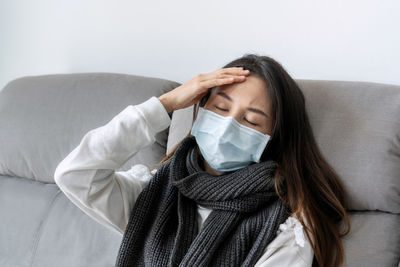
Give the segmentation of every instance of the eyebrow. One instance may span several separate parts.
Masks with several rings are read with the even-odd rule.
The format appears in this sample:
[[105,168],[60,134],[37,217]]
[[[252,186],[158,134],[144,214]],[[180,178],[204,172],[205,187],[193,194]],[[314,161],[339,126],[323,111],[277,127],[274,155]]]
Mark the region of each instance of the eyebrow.
[[[255,108],[248,107],[247,110],[260,114],[264,116],[269,117],[267,114],[260,110]],[[226,94],[226,93],[220,91],[216,93],[218,94],[216,95],[219,95],[223,97],[232,102],[233,101],[231,97]]]

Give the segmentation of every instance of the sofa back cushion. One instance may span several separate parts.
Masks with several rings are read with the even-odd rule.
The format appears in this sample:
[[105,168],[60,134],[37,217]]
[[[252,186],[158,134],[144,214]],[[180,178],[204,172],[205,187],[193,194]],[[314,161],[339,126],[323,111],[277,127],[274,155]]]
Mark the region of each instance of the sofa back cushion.
[[[110,73],[75,73],[73,74],[56,74],[22,77],[9,82],[0,93],[0,174],[27,178],[50,183],[54,182],[53,174],[57,164],[73,150],[87,132],[105,124],[127,106],[142,103],[152,96],[158,96],[178,86],[178,83],[163,79],[133,75]],[[145,148],[129,159],[119,170],[127,170],[134,164],[139,163],[151,165],[157,162],[165,155],[168,132],[168,128],[162,132],[158,133],[154,144]]]

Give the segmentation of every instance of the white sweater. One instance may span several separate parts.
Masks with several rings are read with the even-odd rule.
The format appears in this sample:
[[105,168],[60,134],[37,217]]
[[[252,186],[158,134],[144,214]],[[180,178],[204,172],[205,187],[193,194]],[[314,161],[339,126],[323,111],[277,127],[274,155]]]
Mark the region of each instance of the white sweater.
[[[116,231],[122,235],[128,222],[131,210],[139,194],[157,170],[151,170],[143,164],[136,164],[127,171],[114,171],[123,165],[127,160],[141,149],[150,145],[155,141],[155,134],[169,127],[171,120],[166,110],[157,97],[153,96],[141,104],[128,106],[105,125],[92,130],[85,134],[79,145],[72,150],[58,165],[54,174],[55,182],[63,193],[77,206],[97,222]],[[285,266],[300,267],[311,266],[314,254],[311,245],[304,232],[301,223],[292,215],[283,223],[279,227],[276,238],[269,243],[262,256],[254,266],[270,267],[277,266],[281,267]],[[198,205],[198,219],[200,228],[211,210]]]

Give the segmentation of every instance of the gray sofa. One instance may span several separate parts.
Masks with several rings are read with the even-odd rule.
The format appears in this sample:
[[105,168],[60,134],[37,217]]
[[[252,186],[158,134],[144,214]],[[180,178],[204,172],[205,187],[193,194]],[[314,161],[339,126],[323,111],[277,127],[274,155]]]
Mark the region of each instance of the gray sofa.
[[[68,200],[54,182],[53,175],[57,165],[80,141],[86,132],[105,124],[127,106],[142,103],[153,95],[158,96],[180,85],[176,82],[159,78],[113,73],[73,73],[22,77],[9,82],[0,93],[0,266],[43,267],[48,266],[67,267],[113,266],[122,236],[96,222]],[[346,266],[398,266],[400,257],[400,86],[365,82],[314,80],[296,80],[305,94],[309,116],[318,143],[323,153],[340,175],[350,200],[349,211],[351,215],[352,232],[343,239],[345,251]],[[156,142],[137,153],[124,163],[119,170],[128,170],[133,164],[140,163],[152,166],[188,133],[191,124],[193,107],[171,112],[172,121],[169,128],[157,134]]]

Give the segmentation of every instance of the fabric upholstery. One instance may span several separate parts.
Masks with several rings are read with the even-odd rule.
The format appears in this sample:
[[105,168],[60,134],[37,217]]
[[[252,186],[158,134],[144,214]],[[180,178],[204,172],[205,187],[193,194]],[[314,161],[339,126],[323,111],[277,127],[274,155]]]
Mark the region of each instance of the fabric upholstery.
[[[53,175],[56,165],[76,146],[86,132],[103,125],[127,106],[141,103],[153,96],[158,96],[178,86],[178,83],[164,79],[132,75],[109,73],[77,73],[73,74],[55,74],[18,78],[8,83],[0,93],[0,148],[0,174],[21,177],[45,182],[54,183]],[[159,161],[165,152],[168,133],[168,129],[158,134],[156,143],[133,156],[120,170],[125,170],[134,164],[139,163],[151,165]]]
[[353,211],[349,213],[352,225],[352,229],[348,236],[342,237],[345,254],[345,266],[351,267],[380,266],[397,266],[400,259],[400,239],[399,235],[400,219],[400,215],[376,211]]
[[306,98],[308,111],[315,136],[324,155],[341,177],[350,197],[350,210],[379,210],[400,214],[400,86],[362,82],[326,81],[322,82],[302,80],[298,82]]
[[93,267],[110,266],[114,264],[122,237],[114,232],[107,229],[93,220],[68,200],[55,184],[46,183],[14,177],[0,176],[0,212],[1,216],[0,225],[0,266],[20,267],[49,267],[53,266],[66,267]]

